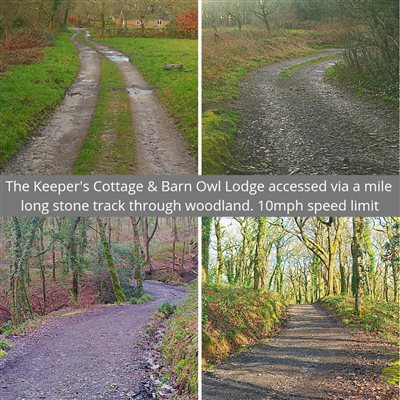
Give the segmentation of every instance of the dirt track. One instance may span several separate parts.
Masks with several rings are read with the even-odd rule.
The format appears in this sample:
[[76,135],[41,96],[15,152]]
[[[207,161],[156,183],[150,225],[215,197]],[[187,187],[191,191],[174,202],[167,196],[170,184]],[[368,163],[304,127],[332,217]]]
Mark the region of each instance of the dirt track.
[[177,128],[173,119],[169,115],[137,68],[131,64],[128,58],[118,51],[103,45],[95,44],[96,49],[109,59],[117,63],[123,75],[130,100],[137,150],[137,175],[149,175],[153,174],[164,175],[183,175],[196,174],[197,166],[195,159],[191,154],[181,134]]
[[369,175],[376,174],[397,174],[399,170],[398,157],[399,148],[398,135],[398,115],[395,108],[373,102],[344,91],[328,82],[324,76],[325,70],[335,62],[327,61],[301,67],[288,79],[282,79],[279,75],[281,71],[306,61],[335,53],[338,50],[332,49],[319,54],[270,65],[252,73],[240,83],[240,98],[236,104],[240,115],[236,143],[232,152],[236,158],[232,167],[227,172],[231,174],[276,174],[280,175],[297,174]]
[[72,40],[79,52],[81,66],[79,74],[73,85],[69,89],[65,97],[47,122],[37,133],[13,158],[6,167],[4,173],[9,174],[34,175],[48,175],[67,174],[71,173],[77,155],[80,149],[93,115],[98,100],[100,73],[100,59],[97,53],[89,47],[84,45],[75,39],[78,32],[73,35]]
[[18,340],[6,359],[0,361],[0,399],[5,400],[36,400],[40,399],[53,400],[100,400],[128,399],[143,400],[151,398],[144,394],[143,385],[146,380],[143,364],[143,352],[139,344],[150,316],[166,301],[177,303],[185,294],[184,289],[157,283],[145,282],[145,290],[153,296],[153,301],[142,305],[133,305],[101,307],[92,312],[59,318],[49,324],[45,324],[37,331]]
[[203,400],[210,400],[265,400],[269,399],[286,400],[331,400],[346,399],[361,400],[382,399],[391,400],[395,399],[396,387],[384,384],[380,377],[380,371],[387,363],[394,348],[386,348],[372,337],[367,337],[364,333],[348,329],[344,327],[319,307],[312,305],[300,305],[289,308],[289,319],[279,334],[271,339],[268,343],[255,346],[237,356],[235,356],[212,372],[206,372],[203,376]]

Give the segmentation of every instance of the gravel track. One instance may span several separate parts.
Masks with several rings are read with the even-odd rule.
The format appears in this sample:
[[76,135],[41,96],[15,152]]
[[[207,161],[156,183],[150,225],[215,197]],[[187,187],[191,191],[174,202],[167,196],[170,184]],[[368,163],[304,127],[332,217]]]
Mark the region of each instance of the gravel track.
[[71,38],[79,52],[81,66],[79,74],[73,85],[69,88],[64,99],[52,114],[49,120],[25,146],[10,160],[3,173],[20,175],[47,175],[70,174],[73,168],[75,160],[80,150],[81,146],[90,124],[98,99],[100,75],[100,60],[96,51],[76,40],[75,38],[79,30]]
[[152,282],[145,282],[145,290],[153,296],[153,301],[142,305],[132,305],[99,307],[94,310],[77,315],[61,317],[50,323],[46,323],[35,332],[17,340],[15,348],[10,351],[6,359],[0,361],[0,399],[5,400],[99,400],[130,399],[143,400],[149,398],[143,395],[143,385],[147,378],[144,371],[142,349],[140,345],[149,318],[165,300],[177,304],[186,294],[183,288]]
[[128,58],[118,51],[103,45],[93,43],[98,51],[112,61],[117,63],[124,78],[130,101],[133,120],[133,130],[136,138],[137,154],[137,175],[188,175],[197,173],[197,162],[189,150],[181,133],[176,126],[174,121],[165,108],[160,102],[152,89],[135,66],[131,64]]
[[271,399],[286,400],[369,399],[395,399],[396,389],[382,382],[379,371],[389,362],[393,348],[385,346],[372,337],[368,337],[361,331],[347,329],[317,305],[297,305],[289,308],[288,320],[279,334],[264,344],[257,345],[231,359],[213,371],[204,373],[203,378],[203,400],[229,399],[234,400],[261,400]]
[[236,156],[234,164],[229,170],[229,174],[274,174],[278,175],[301,174],[365,175],[378,174],[385,175],[398,174],[399,170],[398,156],[399,150],[398,129],[399,123],[396,109],[352,94],[328,82],[324,77],[324,71],[336,61],[324,61],[316,64],[303,66],[294,72],[289,79],[283,79],[278,75],[283,70],[310,60],[336,53],[338,49],[329,49],[319,54],[274,64],[253,72],[240,82],[240,98],[236,104],[241,116],[233,152]]

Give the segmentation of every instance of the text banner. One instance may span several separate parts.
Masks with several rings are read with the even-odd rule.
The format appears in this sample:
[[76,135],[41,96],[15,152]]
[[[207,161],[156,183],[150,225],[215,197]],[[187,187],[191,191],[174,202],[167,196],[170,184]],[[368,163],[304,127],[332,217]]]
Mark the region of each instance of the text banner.
[[1,202],[0,213],[1,217],[12,216],[207,216],[382,216],[396,216],[400,215],[399,204],[399,178],[395,176],[203,176],[135,176],[126,177],[106,176],[87,177],[68,176],[1,176]]

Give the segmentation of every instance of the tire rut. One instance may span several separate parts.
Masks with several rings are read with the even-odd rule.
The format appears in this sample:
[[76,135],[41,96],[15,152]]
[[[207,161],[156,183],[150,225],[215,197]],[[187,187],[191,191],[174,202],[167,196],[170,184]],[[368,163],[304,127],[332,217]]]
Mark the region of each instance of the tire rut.
[[197,173],[197,163],[187,146],[172,117],[170,117],[164,106],[160,102],[152,89],[135,66],[123,54],[116,50],[93,42],[96,49],[103,55],[112,61],[117,63],[124,78],[130,101],[137,148],[137,175],[188,175]]
[[257,345],[231,359],[213,371],[204,373],[203,378],[203,400],[229,399],[236,400],[276,399],[281,400],[371,399],[375,398],[392,399],[396,388],[384,384],[380,377],[380,371],[388,362],[392,348],[386,348],[380,343],[358,331],[345,328],[317,305],[297,305],[289,308],[289,318],[281,332],[266,343]]
[[151,282],[145,282],[145,290],[153,296],[153,301],[142,305],[129,305],[104,307],[78,315],[57,318],[52,324],[45,324],[37,331],[18,340],[6,359],[0,363],[0,399],[5,400],[35,400],[39,399],[54,400],[99,400],[130,399],[143,400],[148,399],[143,392],[143,383],[146,379],[143,363],[143,351],[140,344],[149,318],[164,301],[179,303],[186,293],[182,288]]
[[336,61],[323,61],[317,64],[301,66],[289,79],[282,79],[279,75],[283,70],[310,60],[336,53],[338,49],[329,49],[319,54],[270,65],[252,73],[240,82],[240,99],[237,103],[237,108],[241,117],[232,154],[236,155],[235,165],[228,170],[229,174],[266,174],[289,175],[300,174],[367,175],[378,174],[385,175],[398,174],[399,169],[398,158],[399,147],[398,136],[398,118],[396,110],[389,106],[356,96],[333,85],[324,78],[324,71]]
[[79,30],[70,38],[78,50],[81,65],[79,75],[67,92],[65,97],[44,126],[38,130],[37,134],[12,158],[2,173],[20,175],[45,175],[70,174],[73,168],[74,163],[91,122],[98,98],[100,77],[100,60],[96,51],[76,40]]

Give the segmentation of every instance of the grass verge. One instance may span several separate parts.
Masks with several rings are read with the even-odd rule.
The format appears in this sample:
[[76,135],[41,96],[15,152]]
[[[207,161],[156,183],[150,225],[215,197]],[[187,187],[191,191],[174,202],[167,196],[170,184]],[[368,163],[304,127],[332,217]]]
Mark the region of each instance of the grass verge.
[[80,152],[75,162],[73,173],[77,175],[105,174],[128,175],[134,174],[135,168],[135,143],[128,94],[125,89],[123,78],[116,63],[102,57],[101,62],[101,78],[99,100],[92,120]]
[[319,52],[323,48],[337,46],[344,41],[344,27],[335,27],[335,29],[297,30],[283,30],[270,33],[260,30],[253,30],[245,31],[240,34],[236,31],[230,30],[221,31],[219,40],[215,43],[212,30],[203,30],[203,161],[203,173],[207,175],[225,173],[228,165],[232,164],[231,148],[235,138],[239,116],[234,103],[238,98],[239,94],[238,87],[239,81],[251,71],[259,67],[295,57],[303,56]]
[[176,380],[182,393],[190,396],[190,398],[197,398],[198,380],[197,366],[198,348],[198,327],[197,284],[193,283],[190,287],[190,293],[184,300],[180,306],[175,310],[169,306],[164,305],[160,311],[167,315],[174,311],[167,323],[167,329],[163,337],[161,348],[163,356],[166,362],[171,368],[172,373],[176,376]]
[[392,86],[388,86],[386,82],[380,82],[378,79],[366,76],[361,76],[343,61],[327,69],[325,72],[326,77],[336,84],[345,89],[349,90],[359,96],[367,96],[368,98],[375,99],[381,102],[391,103],[394,107],[398,105],[398,88],[393,88]]
[[[188,39],[121,38],[111,38],[109,39],[96,39],[96,41],[116,49],[124,53],[141,72],[146,80],[154,87],[158,96],[176,121],[178,126],[184,135],[194,155],[197,155],[198,91],[197,64],[197,41]],[[182,70],[165,71],[164,66],[169,63],[176,63],[184,66]]]
[[254,344],[270,336],[283,313],[285,307],[272,292],[261,293],[248,288],[238,288],[226,286],[209,285],[204,285],[202,302],[203,306],[203,368],[209,368],[218,363],[244,346]]
[[77,51],[69,39],[71,33],[62,33],[57,38],[53,46],[44,48],[44,57],[37,63],[12,67],[0,76],[0,166],[4,165],[21,147],[33,134],[35,130],[43,123],[49,114],[58,104],[65,94],[66,90],[71,86],[76,77],[79,70],[79,59]]
[[383,369],[382,374],[382,376],[386,379],[388,384],[395,385],[399,388],[400,364],[400,360],[399,360],[394,363],[388,367]]
[[395,344],[399,344],[399,338],[398,334],[399,324],[399,312],[398,305],[393,302],[388,303],[384,302],[376,302],[366,299],[364,309],[360,317],[356,315],[354,309],[354,299],[350,297],[338,296],[331,296],[320,299],[320,303],[325,307],[337,314],[345,325],[360,327],[371,332],[377,333],[380,338],[387,340]]
[[6,338],[12,336],[23,336],[28,333],[38,328],[43,322],[43,317],[35,316],[35,317],[26,321],[18,326],[14,326],[11,321],[7,322],[0,327],[0,334]]

